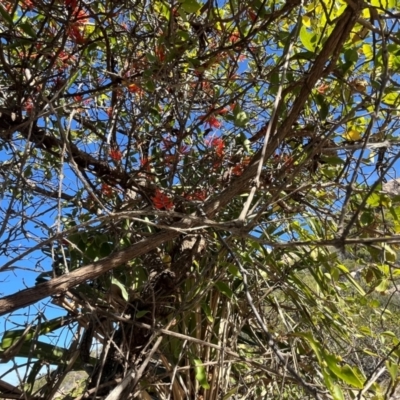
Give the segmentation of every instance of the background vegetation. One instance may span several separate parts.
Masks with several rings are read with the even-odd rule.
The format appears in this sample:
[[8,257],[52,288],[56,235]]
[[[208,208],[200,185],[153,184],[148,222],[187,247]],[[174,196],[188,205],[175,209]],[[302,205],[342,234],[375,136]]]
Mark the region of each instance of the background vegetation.
[[57,398],[69,372],[86,370],[86,388],[70,392],[69,398],[141,399],[382,399],[394,396],[398,379],[399,343],[397,278],[399,274],[400,208],[396,177],[399,154],[399,93],[400,41],[398,5],[395,0],[304,0],[155,1],[5,0],[0,4],[0,177],[1,185],[0,244],[2,291],[0,310],[3,320],[0,355],[19,379],[14,387],[2,381],[1,390],[7,398]]

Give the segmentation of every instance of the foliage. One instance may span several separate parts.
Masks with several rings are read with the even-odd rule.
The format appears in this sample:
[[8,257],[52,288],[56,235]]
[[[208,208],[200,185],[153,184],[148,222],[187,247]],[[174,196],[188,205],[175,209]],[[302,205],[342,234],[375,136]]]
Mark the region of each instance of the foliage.
[[[322,0],[303,2],[299,0],[156,1],[4,0],[0,6],[0,104],[1,254],[3,280],[35,278],[28,288],[4,286],[5,295],[0,301],[0,314],[6,317],[0,348],[1,359],[25,366],[17,390],[46,399],[55,396],[68,372],[85,368],[91,373],[85,397],[182,399],[277,398],[384,398],[394,393],[398,380],[399,338],[396,309],[389,303],[397,298],[397,258],[400,228],[400,198],[381,186],[395,177],[398,164],[400,33],[396,1]],[[38,392],[33,384],[44,365],[58,369]],[[103,349],[99,358],[89,356],[96,343]]]

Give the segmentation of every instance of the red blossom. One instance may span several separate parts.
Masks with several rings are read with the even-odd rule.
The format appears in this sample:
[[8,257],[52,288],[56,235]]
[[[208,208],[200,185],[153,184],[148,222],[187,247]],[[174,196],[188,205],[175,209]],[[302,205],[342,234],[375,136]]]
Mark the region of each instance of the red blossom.
[[218,137],[214,137],[214,138],[206,140],[206,145],[208,145],[210,147],[214,147],[215,149],[215,151],[218,157],[223,157],[224,153],[225,144],[223,140],[224,139],[222,139]]
[[128,86],[128,91],[131,93],[135,93],[142,94],[143,92],[143,90],[137,85],[133,83]]
[[198,118],[210,127],[219,128],[223,125],[222,124],[215,116],[210,116],[204,115],[206,116],[201,116]]
[[122,158],[122,152],[118,149],[111,149],[109,152],[109,154],[112,160],[116,161],[120,161]]
[[172,154],[174,155],[165,155],[164,158],[164,162],[166,167],[170,167],[175,164],[178,160],[178,158],[177,154]]
[[31,0],[23,0],[22,3],[22,7],[26,8],[30,10],[32,10],[34,6],[34,2]]
[[173,201],[166,195],[158,189],[156,189],[155,194],[155,195],[152,199],[154,206],[158,209],[162,209],[169,210],[173,208],[174,206]]
[[165,59],[165,50],[163,46],[157,46],[155,50],[155,53],[159,61],[163,62]]
[[250,9],[248,10],[247,11],[248,17],[250,18],[252,22],[256,22],[257,19],[257,15]]
[[58,54],[57,59],[61,61],[62,61],[64,69],[65,68],[66,68],[68,64],[68,63],[72,61],[72,62],[76,60],[76,57],[70,54],[69,54],[63,50]]
[[66,7],[74,9],[78,6],[77,5],[78,1],[76,0],[65,0],[64,3]]
[[328,84],[322,83],[317,89],[318,93],[322,94],[326,94],[325,93],[330,86]]
[[249,165],[250,161],[250,157],[245,157],[242,161],[234,166],[232,170],[232,174],[236,176],[240,176],[243,172],[246,166],[247,167]]
[[235,43],[236,42],[240,39],[240,35],[238,31],[234,31],[234,33],[233,31],[229,37],[229,41],[232,43]]
[[30,115],[34,108],[34,105],[31,98],[28,98],[24,103],[23,107],[25,111]]
[[243,172],[243,168],[241,164],[236,164],[233,168],[232,170],[232,174],[235,176],[240,176]]
[[205,93],[209,93],[213,92],[213,88],[210,82],[206,80],[203,80],[201,83],[201,88]]
[[150,171],[151,167],[150,163],[150,159],[146,157],[145,157],[141,159],[140,162],[141,169],[145,170],[146,171]]
[[190,149],[191,148],[187,145],[181,145],[178,150],[180,154],[183,154],[184,155],[189,153]]
[[170,137],[167,137],[162,139],[161,147],[163,151],[167,151],[171,149],[175,144],[171,139]]
[[226,107],[217,111],[215,112],[220,115],[224,115],[228,113],[230,110],[230,109]]
[[89,17],[87,13],[87,12],[82,9],[75,8],[75,9],[73,12],[73,16],[75,16],[76,20],[76,24],[81,25],[83,25],[89,22]]
[[205,189],[201,190],[198,190],[196,191],[192,194],[187,194],[183,196],[188,200],[193,200],[204,201],[207,197],[207,193]]
[[112,197],[113,193],[113,189],[108,185],[104,183],[103,183],[101,187],[101,192],[107,197]]
[[76,24],[71,24],[67,31],[68,35],[71,39],[73,41],[78,44],[81,44],[85,43],[85,39],[81,32],[79,27],[79,23],[74,23]]

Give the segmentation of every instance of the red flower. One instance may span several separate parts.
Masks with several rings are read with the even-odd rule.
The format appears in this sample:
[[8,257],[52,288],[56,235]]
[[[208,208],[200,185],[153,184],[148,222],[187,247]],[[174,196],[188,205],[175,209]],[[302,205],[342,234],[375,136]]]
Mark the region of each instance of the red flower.
[[108,107],[106,110],[106,112],[109,118],[111,118],[113,113],[113,109],[112,107]]
[[22,6],[27,9],[32,10],[34,6],[34,2],[31,0],[23,0],[22,2]]
[[164,162],[166,167],[170,167],[175,164],[178,160],[178,155],[176,154],[172,154],[174,155],[165,155],[163,158]]
[[190,150],[189,146],[187,145],[181,145],[178,150],[179,153],[183,155],[188,154]]
[[162,209],[169,210],[173,208],[174,206],[173,202],[168,196],[163,193],[158,189],[156,189],[155,194],[155,195],[152,199],[154,206],[158,209]]
[[159,60],[159,61],[163,62],[165,59],[165,52],[164,47],[160,46],[157,46],[155,52],[156,55]]
[[64,3],[66,7],[69,7],[75,9],[77,6],[77,0],[65,0]]
[[131,93],[135,93],[142,94],[143,92],[143,91],[138,85],[134,84],[130,84],[128,87],[128,91]]
[[220,115],[224,115],[228,113],[230,110],[230,109],[226,107],[218,111],[215,112]]
[[103,195],[104,194],[107,197],[112,197],[113,193],[113,192],[112,188],[108,185],[104,183],[103,183],[101,187],[101,191]]
[[30,115],[34,108],[34,105],[31,98],[29,98],[24,102],[24,106],[23,107],[25,111]]
[[150,159],[146,157],[140,160],[140,164],[141,168],[142,169],[146,171],[150,171],[151,170]]
[[73,14],[76,18],[77,22],[76,23],[80,25],[84,25],[84,24],[88,23],[89,19],[87,12],[81,9],[75,9],[73,13]]
[[69,65],[76,60],[75,56],[69,54],[62,50],[58,55],[57,58],[57,64],[60,68],[64,69],[68,67],[68,65]]
[[257,15],[253,12],[255,11],[249,10],[248,9],[247,13],[252,22],[256,22],[257,18]]
[[243,172],[243,168],[241,164],[236,164],[233,168],[232,170],[232,174],[236,176],[240,176]]
[[110,157],[115,161],[120,161],[122,158],[122,152],[118,149],[111,149],[109,152]]
[[232,174],[236,176],[240,176],[243,172],[246,166],[247,167],[249,165],[250,161],[250,157],[244,157],[244,159],[239,163],[234,166],[232,170]]
[[229,41],[232,43],[235,43],[236,42],[240,39],[240,35],[239,32],[235,31],[234,32],[233,31],[229,37]]
[[163,151],[167,151],[171,149],[171,148],[175,146],[175,144],[171,139],[169,136],[167,137],[162,139],[161,147]]
[[210,127],[219,128],[222,126],[221,122],[214,116],[210,115],[212,116],[200,116],[199,119],[210,126]]
[[205,189],[201,190],[198,190],[192,194],[187,194],[183,196],[188,200],[193,200],[204,201],[207,197],[207,193]]
[[222,139],[218,137],[214,137],[214,138],[206,140],[206,144],[211,147],[215,147],[215,151],[218,157],[223,157],[225,144],[223,140],[224,139]]
[[318,93],[322,94],[326,94],[325,93],[330,86],[327,84],[324,83],[320,85],[317,89]]
[[73,41],[78,44],[83,44],[85,41],[85,39],[82,34],[79,28],[79,23],[74,23],[76,24],[71,24],[69,28],[68,29],[68,35],[71,39]]

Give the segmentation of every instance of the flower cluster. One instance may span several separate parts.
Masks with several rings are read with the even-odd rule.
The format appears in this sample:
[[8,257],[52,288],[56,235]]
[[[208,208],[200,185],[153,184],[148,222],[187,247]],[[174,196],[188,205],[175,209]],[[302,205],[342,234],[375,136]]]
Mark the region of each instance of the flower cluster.
[[207,146],[212,147],[216,150],[215,151],[216,155],[220,158],[222,158],[224,155],[225,144],[222,138],[218,137],[214,137],[210,139],[207,139],[205,142]]
[[122,152],[118,149],[110,149],[109,154],[112,160],[116,161],[120,161],[122,158]]
[[158,189],[156,189],[155,194],[152,198],[153,204],[156,208],[162,210],[162,209],[169,210],[173,208],[174,206],[173,202],[169,196],[168,196]]

